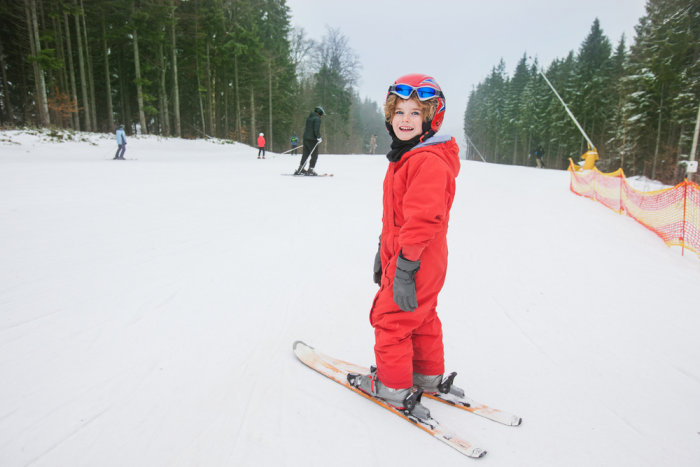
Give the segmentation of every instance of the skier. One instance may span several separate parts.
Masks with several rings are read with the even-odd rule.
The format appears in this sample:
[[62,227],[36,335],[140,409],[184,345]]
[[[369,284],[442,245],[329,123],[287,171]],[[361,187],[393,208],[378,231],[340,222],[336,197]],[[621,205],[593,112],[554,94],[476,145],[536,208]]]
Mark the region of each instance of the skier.
[[[436,81],[427,75],[410,74],[400,78],[389,88],[384,110],[386,127],[392,139],[391,150],[386,156],[390,161],[383,184],[383,214],[379,250],[375,258],[374,281],[380,288],[374,299],[370,314],[370,323],[374,327],[376,368],[370,374],[347,378],[355,387],[400,409],[408,410],[408,399],[415,391],[438,392],[444,373],[444,357],[441,324],[436,311],[437,299],[446,277],[448,255],[446,237],[450,212],[455,192],[455,178],[460,171],[459,149],[454,138],[448,135],[436,136],[444,119],[445,97]],[[419,403],[410,412],[425,419],[429,411]]]
[[293,132],[293,135],[290,140],[291,142],[292,152],[291,150],[291,155],[297,155],[298,138],[295,132]]
[[127,143],[124,130],[124,125],[120,124],[116,131],[116,137],[118,148],[114,158],[114,160],[124,160],[125,147]]
[[543,157],[545,153],[544,149],[542,148],[541,144],[538,144],[535,153],[537,165],[537,168],[541,168],[539,169],[545,168],[544,162],[543,161]]
[[[322,140],[320,131],[321,121],[321,117],[326,114],[322,107],[318,106],[310,114],[306,121],[305,131],[303,135],[303,152],[301,162],[299,168],[293,173],[296,175],[309,175],[314,176],[318,174],[314,170],[318,156],[318,146]],[[311,156],[310,164],[308,170],[304,170],[305,163],[309,156]]]
[[261,132],[257,140],[257,144],[259,149],[258,155],[258,159],[260,159],[261,158],[261,154],[262,152],[262,159],[265,159],[265,146],[266,142],[264,136],[265,135]]
[[371,137],[370,142],[370,154],[375,154],[376,146],[376,135],[373,134]]

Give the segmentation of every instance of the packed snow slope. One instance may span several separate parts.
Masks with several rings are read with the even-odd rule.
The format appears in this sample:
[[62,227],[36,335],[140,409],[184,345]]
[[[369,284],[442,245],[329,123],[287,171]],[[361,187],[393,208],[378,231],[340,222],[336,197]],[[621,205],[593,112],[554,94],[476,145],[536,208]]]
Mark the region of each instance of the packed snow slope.
[[0,466],[92,467],[229,466],[393,466],[397,465],[582,466],[699,466],[700,460],[700,312],[697,299],[700,263],[695,255],[667,248],[659,238],[632,220],[569,192],[569,173],[463,161],[449,230],[450,263],[438,310],[443,323],[447,366],[472,399],[523,416],[523,426],[510,428],[433,401],[426,402],[436,418],[489,452],[483,459],[470,460],[383,409],[307,368],[292,353],[292,343],[299,339],[332,356],[366,366],[373,363],[373,331],[367,319],[376,288],[372,281],[372,267],[381,225],[381,185],[388,161],[382,156],[321,154],[316,170],[336,175],[323,178],[284,177],[298,165],[299,156],[279,156],[258,161],[255,149],[243,145],[149,137],[129,139],[125,161],[113,161],[114,140],[91,135],[82,142],[52,143],[42,136],[4,132],[0,152]]

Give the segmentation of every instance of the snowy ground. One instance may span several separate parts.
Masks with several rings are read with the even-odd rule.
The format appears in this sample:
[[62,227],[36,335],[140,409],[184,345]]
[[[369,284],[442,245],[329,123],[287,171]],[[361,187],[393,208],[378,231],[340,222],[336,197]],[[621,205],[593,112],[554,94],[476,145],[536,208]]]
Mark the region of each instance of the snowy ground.
[[367,317],[376,288],[370,277],[381,221],[381,183],[387,162],[383,156],[321,156],[317,170],[336,174],[334,178],[282,178],[298,165],[298,155],[256,160],[256,150],[245,146],[152,138],[130,139],[126,156],[137,161],[111,161],[115,142],[92,135],[89,142],[48,143],[37,136],[4,132],[0,149],[0,466],[361,466],[481,464],[491,466],[699,466],[700,460],[700,315],[697,298],[700,259],[666,247],[659,238],[633,221],[568,191],[569,173],[464,161],[450,227],[450,267],[438,310],[443,321],[448,368],[459,373],[457,381],[473,399],[523,416],[523,426],[510,428],[450,407],[428,403],[435,417],[489,451],[482,460],[467,459],[398,418],[313,372],[294,357],[291,343],[300,339],[328,354],[363,365],[373,364],[373,333]]

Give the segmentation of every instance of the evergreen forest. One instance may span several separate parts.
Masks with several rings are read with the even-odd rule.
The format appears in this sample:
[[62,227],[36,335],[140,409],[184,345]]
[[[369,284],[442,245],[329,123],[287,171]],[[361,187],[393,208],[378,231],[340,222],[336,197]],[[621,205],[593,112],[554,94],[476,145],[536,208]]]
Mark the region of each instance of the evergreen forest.
[[218,138],[254,145],[259,133],[264,132],[268,150],[280,152],[288,149],[293,131],[301,140],[306,118],[317,104],[325,109],[322,152],[330,153],[367,153],[371,134],[378,135],[378,152],[387,152],[389,143],[383,123],[382,109],[373,100],[361,99],[356,90],[360,67],[359,59],[339,29],[327,28],[322,41],[312,41],[303,29],[290,27],[290,11],[284,0],[3,0],[0,4],[0,62],[1,76],[0,123],[4,126],[30,126],[92,132],[112,132],[122,123],[127,134],[148,134],[185,138]]
[[546,69],[526,54],[519,60],[512,75],[508,74],[503,60],[471,91],[464,117],[464,130],[468,141],[467,154],[470,159],[481,160],[479,153],[489,163],[535,166],[534,150],[540,144],[545,151],[544,161],[547,168],[567,169],[570,156],[576,163],[588,148],[585,139],[543,77],[542,72],[552,84],[596,147],[600,156],[599,169],[609,172],[622,167],[627,176],[641,175],[675,184],[683,175],[679,162],[688,160],[699,112],[700,93],[700,4],[697,0],[647,0],[645,14],[635,27],[635,36],[629,46],[624,35],[614,45],[605,34],[597,18],[576,53],[572,51],[565,57],[553,60]]

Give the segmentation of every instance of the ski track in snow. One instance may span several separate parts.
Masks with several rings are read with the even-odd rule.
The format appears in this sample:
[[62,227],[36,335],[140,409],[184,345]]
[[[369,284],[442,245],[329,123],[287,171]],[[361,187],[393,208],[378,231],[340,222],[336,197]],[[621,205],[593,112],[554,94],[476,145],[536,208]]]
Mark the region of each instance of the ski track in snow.
[[485,459],[471,461],[301,364],[292,353],[291,344],[299,339],[329,355],[365,366],[373,364],[374,335],[367,316],[377,288],[369,276],[381,226],[381,186],[387,163],[383,156],[320,155],[318,169],[336,176],[312,180],[279,176],[296,168],[300,156],[279,156],[257,161],[257,150],[243,145],[149,137],[130,138],[127,156],[134,162],[103,164],[115,145],[110,136],[83,135],[89,142],[54,143],[28,133],[2,132],[16,143],[0,147],[0,465],[57,467],[273,465],[301,466],[414,465],[485,462],[493,466],[581,467],[696,466],[700,457],[700,320],[693,292],[700,281],[700,258],[665,246],[659,238],[632,220],[569,192],[569,173],[463,161],[448,233],[450,265],[438,308],[442,322],[448,371],[458,371],[457,383],[476,401],[523,416],[522,427],[506,427],[445,405],[426,403],[436,418],[489,452]]

